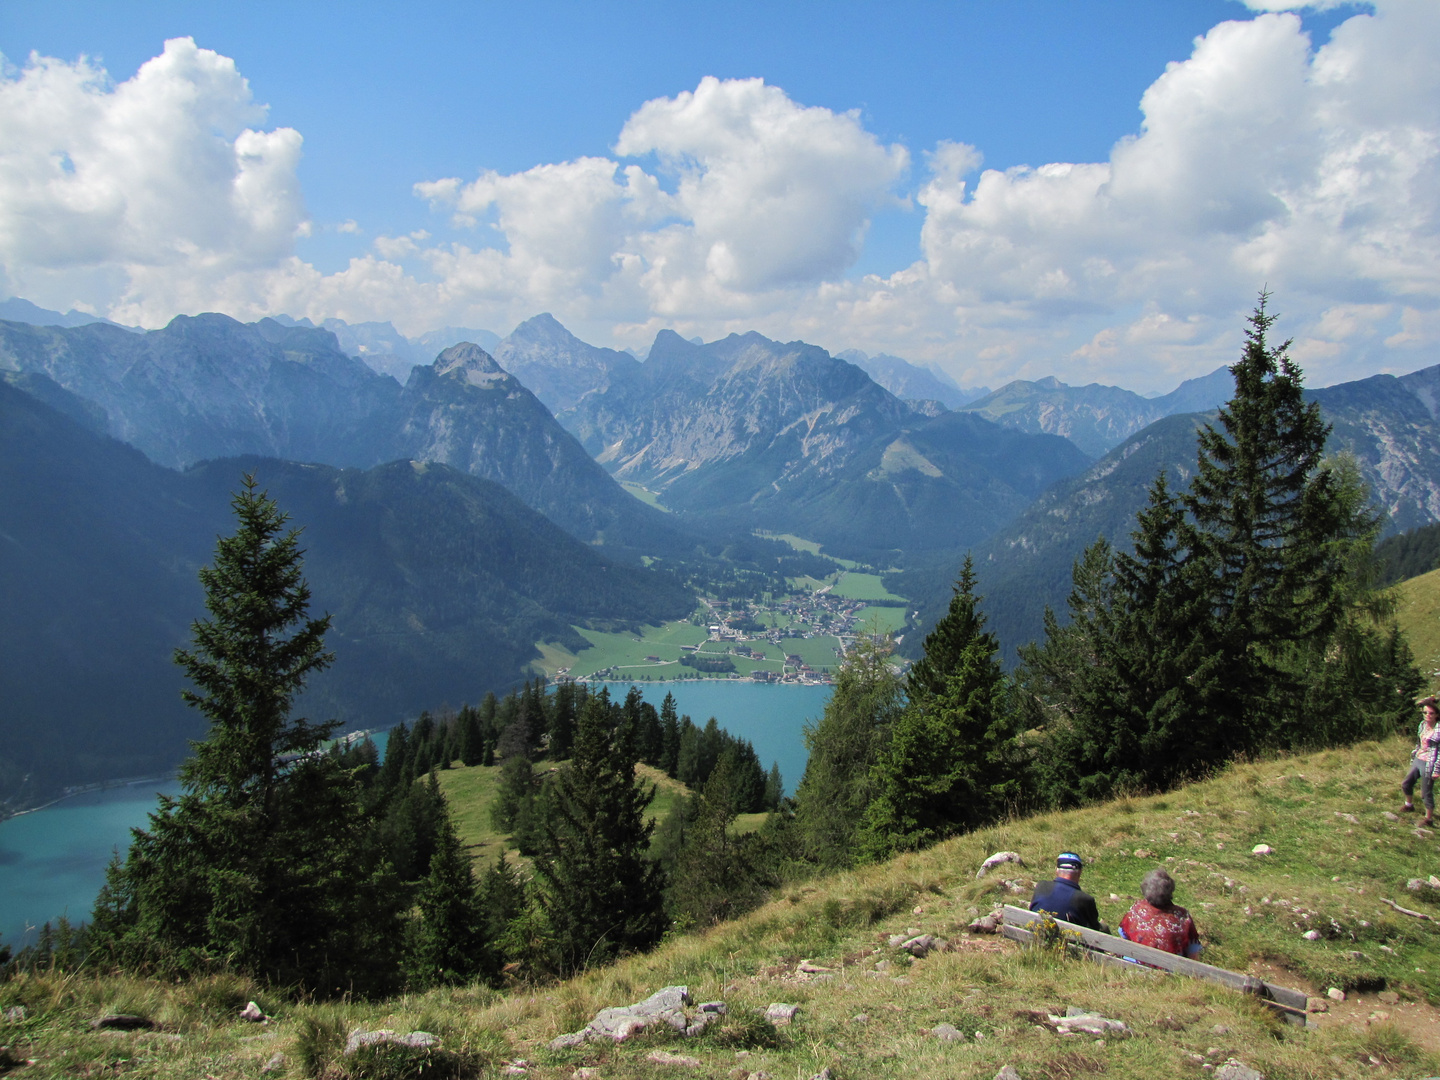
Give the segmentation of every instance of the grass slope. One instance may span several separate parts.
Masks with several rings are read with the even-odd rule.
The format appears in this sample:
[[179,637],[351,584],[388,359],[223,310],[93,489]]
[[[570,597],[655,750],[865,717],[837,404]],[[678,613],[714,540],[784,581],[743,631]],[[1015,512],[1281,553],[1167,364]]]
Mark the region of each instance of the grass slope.
[[[1400,737],[1343,750],[1241,764],[1177,792],[1008,822],[881,865],[796,887],[746,917],[555,986],[433,991],[380,1002],[290,1003],[234,979],[178,987],[121,979],[26,977],[0,986],[0,1008],[24,1003],[30,1017],[3,1034],[15,1058],[38,1060],[25,1076],[253,1077],[277,1050],[286,1054],[286,1075],[350,1076],[333,1040],[358,1027],[433,1031],[472,1068],[495,1076],[503,1062],[524,1058],[536,1080],[568,1078],[582,1065],[609,1077],[811,1076],[827,1065],[835,1077],[989,1078],[1010,1063],[1023,1079],[1197,1077],[1234,1055],[1272,1080],[1429,1076],[1440,1072],[1440,949],[1433,923],[1396,913],[1381,898],[1440,915],[1440,898],[1406,892],[1406,881],[1436,869],[1437,837],[1392,811],[1408,743]],[[1084,882],[1112,924],[1124,913],[1145,871],[1162,864],[1177,878],[1177,899],[1195,914],[1210,962],[1321,995],[1331,985],[1351,992],[1306,1030],[1279,1025],[1259,1004],[1231,991],[1178,977],[1122,970],[962,931],[972,917],[1005,900],[1021,902],[1060,848],[1077,848],[1088,861]],[[657,1032],[620,1044],[553,1053],[545,1045],[558,1033],[577,1029],[601,1007],[640,1000],[663,985],[685,983],[696,1000],[725,999],[730,1017],[699,1039],[682,1042]],[[1129,1024],[1129,1038],[1059,1037],[1044,1026],[1044,1016],[1074,1005]],[[94,1034],[87,1021],[109,1010],[138,1012],[170,1025],[164,1034]],[[941,934],[955,947],[914,962],[886,945],[887,935],[913,931]],[[1021,852],[1026,868],[976,881],[981,859],[998,849]],[[800,1005],[795,1024],[772,1030],[755,1016],[772,1001]],[[235,1009],[253,995],[278,1018],[264,1029],[235,1021]],[[693,1056],[699,1065],[686,1070],[650,1062],[646,1055],[661,1049]],[[965,1033],[961,1041],[942,1042],[927,1032],[943,1022]],[[800,974],[802,959],[831,968],[829,977]],[[1257,843],[1270,844],[1273,856],[1251,854]]]
[[1440,570],[1436,570],[1402,582],[1397,588],[1400,598],[1396,613],[1398,622],[1407,639],[1419,668],[1429,677],[1434,688],[1440,661]]

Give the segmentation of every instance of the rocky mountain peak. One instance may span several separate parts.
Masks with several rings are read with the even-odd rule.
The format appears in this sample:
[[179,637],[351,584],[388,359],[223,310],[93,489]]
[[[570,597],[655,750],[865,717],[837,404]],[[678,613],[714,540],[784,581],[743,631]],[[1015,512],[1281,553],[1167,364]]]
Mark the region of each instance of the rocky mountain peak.
[[441,352],[433,364],[435,375],[463,380],[470,385],[488,389],[506,387],[515,382],[512,376],[499,365],[489,354],[473,343],[463,342]]

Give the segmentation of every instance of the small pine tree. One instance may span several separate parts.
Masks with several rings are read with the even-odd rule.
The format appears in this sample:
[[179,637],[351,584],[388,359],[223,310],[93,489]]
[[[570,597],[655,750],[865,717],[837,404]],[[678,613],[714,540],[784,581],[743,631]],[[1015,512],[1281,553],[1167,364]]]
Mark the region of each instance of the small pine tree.
[[636,782],[637,754],[632,740],[606,690],[588,697],[579,717],[572,760],[555,779],[555,801],[540,852],[535,855],[535,870],[542,887],[541,901],[550,926],[557,969],[573,973],[632,950],[646,949],[658,942],[665,928],[662,872],[645,854],[654,825],[644,813],[654,796],[654,788]]
[[875,795],[865,811],[863,848],[870,857],[884,857],[895,851],[918,848],[996,818],[1020,794],[1021,761],[1017,743],[1018,728],[1007,702],[1007,683],[998,663],[996,635],[984,631],[972,562],[967,555],[947,614],[925,642],[925,657],[912,668],[908,703],[895,721],[887,748],[872,771]]
[[440,810],[435,849],[430,861],[429,870],[418,891],[416,901],[417,919],[407,960],[411,984],[419,988],[470,983],[487,968],[485,911],[473,877],[470,859],[460,842],[442,792],[432,773],[429,794]]
[[736,758],[728,753],[723,756],[695,802],[677,858],[670,893],[672,907],[683,924],[707,926],[750,910],[764,899],[764,889],[753,866],[745,855],[745,839],[732,836],[730,830],[736,816]]
[[174,655],[196,689],[183,696],[210,721],[209,732],[179,771],[183,792],[178,798],[162,797],[146,831],[136,830],[127,860],[108,875],[104,921],[120,935],[102,944],[126,965],[186,971],[230,966],[251,975],[328,992],[347,984],[376,986],[390,967],[398,916],[397,893],[372,841],[355,780],[321,745],[337,725],[290,717],[291,704],[308,676],[331,663],[322,641],[330,620],[307,618],[310,593],[302,575],[298,530],[285,530],[286,517],[248,475],[233,501],[238,531],[218,542],[214,563],[199,572],[211,618],[192,626],[193,646]]
[[891,664],[894,649],[888,638],[859,637],[838,671],[835,688],[819,722],[804,729],[808,755],[806,768],[796,792],[794,830],[802,858],[825,869],[851,866],[857,857],[856,835],[873,793],[872,770],[888,747],[891,728],[904,703],[903,685]]

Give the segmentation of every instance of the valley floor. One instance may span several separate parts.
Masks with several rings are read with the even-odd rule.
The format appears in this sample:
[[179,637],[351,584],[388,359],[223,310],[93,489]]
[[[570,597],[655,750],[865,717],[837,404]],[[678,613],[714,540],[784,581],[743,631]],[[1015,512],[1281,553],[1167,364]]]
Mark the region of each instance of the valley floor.
[[[0,1025],[18,1076],[255,1077],[272,1061],[277,1075],[359,1076],[357,1060],[343,1056],[343,1036],[356,1028],[433,1031],[460,1075],[522,1075],[569,1080],[583,1066],[599,1077],[810,1077],[828,1067],[833,1077],[991,1078],[1008,1063],[1023,1080],[1216,1076],[1231,1057],[1271,1079],[1435,1076],[1440,1070],[1440,949],[1435,920],[1400,913],[1384,901],[1440,917],[1440,890],[1423,883],[1440,868],[1438,836],[1399,811],[1398,787],[1409,744],[1397,738],[1346,749],[1238,764],[1211,779],[1174,792],[1004,823],[888,863],[795,886],[754,913],[701,934],[676,937],[656,951],[554,986],[436,991],[379,1002],[292,1003],[235,979],[180,986],[84,975],[23,977],[0,985],[0,1010],[24,1005],[27,1019]],[[1231,991],[1175,976],[1106,968],[1055,951],[1027,949],[965,927],[1004,901],[1021,903],[1064,847],[1087,858],[1084,886],[1098,897],[1102,918],[1117,923],[1149,868],[1167,866],[1200,928],[1208,962],[1302,990],[1325,1002],[1312,1031],[1282,1025],[1259,1004]],[[687,985],[695,1001],[725,1000],[729,1016],[694,1039],[648,1033],[626,1042],[551,1051],[550,1039],[581,1027],[601,1007],[629,1004],[673,983]],[[1126,1023],[1126,1037],[1064,1036],[1048,1018],[1079,1007]],[[141,1013],[163,1027],[132,1034],[91,1032],[88,1022],[109,1011]],[[915,931],[944,937],[952,946],[916,960],[887,944],[891,935]],[[975,878],[982,859],[1000,849],[1020,852],[1025,864]],[[773,1028],[757,1015],[774,1002],[799,1006],[793,1024]],[[276,1019],[264,1026],[239,1022],[235,1012],[252,996]],[[948,1042],[932,1033],[943,1024],[959,1034]],[[1331,987],[1348,994],[1343,1004],[1324,997]]]

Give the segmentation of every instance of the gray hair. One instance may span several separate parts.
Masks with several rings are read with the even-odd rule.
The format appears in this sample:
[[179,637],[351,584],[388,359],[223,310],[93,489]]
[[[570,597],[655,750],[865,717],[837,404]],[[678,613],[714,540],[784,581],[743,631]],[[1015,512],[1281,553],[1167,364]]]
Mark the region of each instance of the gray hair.
[[1141,892],[1145,900],[1155,907],[1160,908],[1167,908],[1172,904],[1175,884],[1171,876],[1163,869],[1157,868],[1146,875],[1141,884]]

